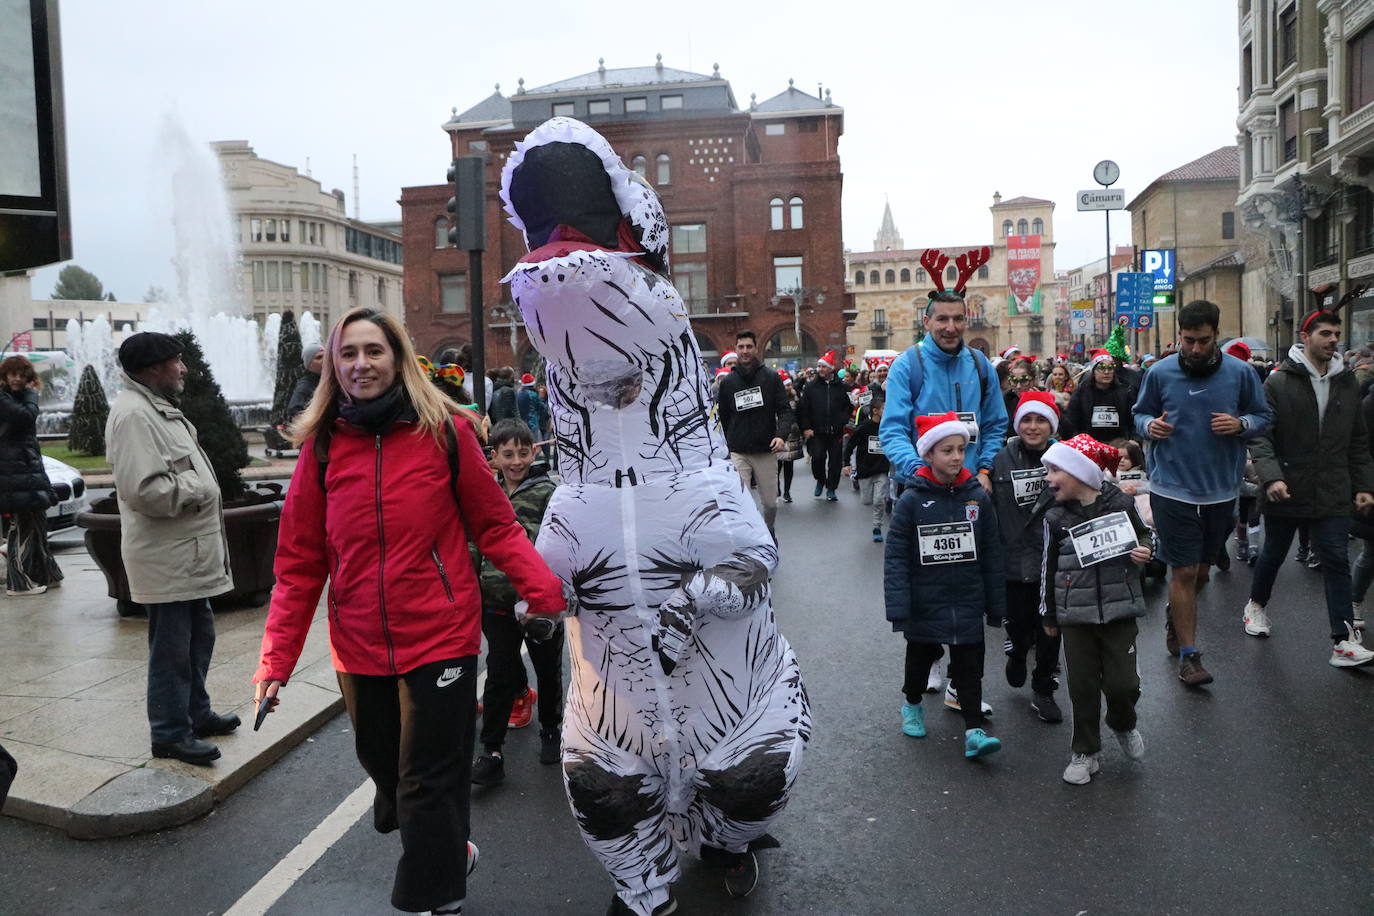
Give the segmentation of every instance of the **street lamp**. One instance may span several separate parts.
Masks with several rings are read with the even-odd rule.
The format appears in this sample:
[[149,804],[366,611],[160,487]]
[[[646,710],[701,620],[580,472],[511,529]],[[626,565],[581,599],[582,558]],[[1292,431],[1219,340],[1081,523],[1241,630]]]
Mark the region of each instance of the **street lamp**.
[[518,331],[521,315],[519,310],[511,303],[503,303],[491,307],[492,323],[509,322],[509,343],[512,354],[512,366],[517,361]]
[[808,296],[812,297],[817,306],[823,305],[826,298],[822,288],[814,287],[797,286],[777,289],[769,301],[771,306],[777,307],[784,298],[791,298],[794,316],[794,335],[797,346],[799,361],[803,351],[800,316],[802,303]]

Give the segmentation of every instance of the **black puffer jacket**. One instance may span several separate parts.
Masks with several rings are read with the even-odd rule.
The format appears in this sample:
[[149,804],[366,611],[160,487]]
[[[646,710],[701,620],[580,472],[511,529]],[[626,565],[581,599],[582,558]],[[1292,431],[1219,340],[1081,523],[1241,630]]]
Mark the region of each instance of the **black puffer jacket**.
[[838,436],[842,434],[853,413],[853,406],[850,402],[847,389],[842,381],[832,375],[828,381],[818,377],[807,385],[801,393],[797,410],[797,423],[803,431],[810,429],[817,434]]
[[1012,437],[994,461],[992,478],[994,501],[1006,551],[1006,580],[1027,583],[1040,581],[1043,555],[1043,513],[1053,502],[1053,493],[1045,486],[1046,470],[1040,460],[1052,439],[1037,453],[1030,452],[1018,437]]
[[16,393],[0,385],[0,512],[27,509],[45,509],[56,504],[57,499],[45,471],[36,433],[36,421],[39,411],[37,392],[29,388]]
[[1105,391],[1098,388],[1091,377],[1091,370],[1073,393],[1060,425],[1060,437],[1067,438],[1073,434],[1086,433],[1099,441],[1106,443],[1119,438],[1138,438],[1134,429],[1133,409],[1138,393],[1134,387],[1115,379]]
[[1046,512],[1043,525],[1044,549],[1041,585],[1041,611],[1045,626],[1096,625],[1126,618],[1143,616],[1146,612],[1137,566],[1125,555],[1102,561],[1086,568],[1081,567],[1068,530],[1097,517],[1119,511],[1127,513],[1139,543],[1153,548],[1153,536],[1136,511],[1135,500],[1111,483],[1104,483],[1100,497],[1087,507],[1076,501],[1057,503]]

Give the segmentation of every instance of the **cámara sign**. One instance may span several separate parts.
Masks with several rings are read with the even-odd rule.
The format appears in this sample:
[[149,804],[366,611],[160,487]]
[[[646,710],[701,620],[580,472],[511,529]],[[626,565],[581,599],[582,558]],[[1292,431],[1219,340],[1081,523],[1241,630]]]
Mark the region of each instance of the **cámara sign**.
[[1084,190],[1077,193],[1077,210],[1084,211],[1119,210],[1125,208],[1125,196],[1124,189],[1098,189],[1096,190]]

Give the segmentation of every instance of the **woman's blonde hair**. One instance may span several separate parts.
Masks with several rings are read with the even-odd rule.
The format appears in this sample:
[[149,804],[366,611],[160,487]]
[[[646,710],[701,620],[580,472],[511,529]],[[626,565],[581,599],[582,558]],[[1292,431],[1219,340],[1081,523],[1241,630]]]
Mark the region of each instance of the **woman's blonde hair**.
[[319,383],[309,404],[289,427],[286,437],[298,447],[323,430],[330,429],[339,415],[339,401],[345,396],[335,370],[344,329],[352,323],[362,320],[370,321],[381,329],[392,351],[399,380],[418,415],[416,435],[430,434],[443,448],[445,442],[443,429],[452,415],[466,412],[429,381],[417,360],[415,352],[401,325],[391,315],[364,306],[348,311],[333,327],[323,348],[323,363]]

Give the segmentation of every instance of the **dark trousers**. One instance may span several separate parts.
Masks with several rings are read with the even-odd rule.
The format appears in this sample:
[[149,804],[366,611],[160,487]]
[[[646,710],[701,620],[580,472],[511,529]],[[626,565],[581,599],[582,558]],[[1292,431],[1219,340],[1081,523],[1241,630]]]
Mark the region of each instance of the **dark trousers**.
[[1035,650],[1035,664],[1031,680],[1033,692],[1040,695],[1050,695],[1057,689],[1053,676],[1061,645],[1061,636],[1048,636],[1044,631],[1039,610],[1040,599],[1038,582],[1027,583],[1008,581],[1006,585],[1007,611],[1006,631],[1015,657],[1025,659],[1033,646]]
[[1346,623],[1352,620],[1352,594],[1348,546],[1350,520],[1348,516],[1316,519],[1302,519],[1271,514],[1264,514],[1265,531],[1264,544],[1253,574],[1250,598],[1260,605],[1268,605],[1278,571],[1287,556],[1295,534],[1302,525],[1309,529],[1313,548],[1319,556],[1332,639],[1343,639],[1347,637]]
[[825,434],[817,432],[806,442],[811,458],[811,468],[814,480],[818,483],[823,483],[825,488],[831,490],[837,489],[840,480],[842,448],[842,436]]
[[[973,644],[950,645],[949,677],[958,697],[966,729],[986,728],[986,721],[981,712],[982,695],[981,684],[984,668],[985,643],[981,641]],[[932,664],[942,657],[943,651],[940,644],[908,640],[906,645],[904,694],[909,705],[918,705],[923,698]]]
[[147,710],[152,742],[156,744],[175,744],[191,736],[192,727],[203,723],[213,714],[205,684],[215,641],[214,621],[208,598],[189,601],[147,604],[148,622],[149,664],[147,690]]
[[338,681],[355,733],[357,759],[375,783],[374,824],[380,831],[399,826],[403,854],[397,865],[390,903],[399,910],[414,912],[429,910],[466,897],[466,845],[469,835],[470,781],[476,695],[476,655],[428,663],[399,676],[367,676],[338,672]]
[[790,497],[790,492],[794,476],[794,460],[778,460],[779,473],[778,494]]
[[562,663],[565,629],[561,621],[548,641],[540,642],[525,639],[522,629],[511,613],[483,612],[482,630],[487,642],[486,680],[483,692],[483,715],[480,741],[488,752],[500,750],[504,743],[514,700],[528,688],[528,678],[520,650],[522,642],[527,646],[530,659],[535,671],[538,696],[538,717],[542,732],[557,732],[561,729],[563,706]]
[[1136,662],[1135,646],[1137,627],[1135,618],[1125,618],[1105,624],[1067,626],[1061,627],[1068,682],[1068,691],[1072,706],[1073,734],[1071,748],[1074,753],[1095,754],[1101,750],[1100,727],[1102,699],[1106,698],[1106,723],[1113,731],[1128,731],[1135,728],[1137,720],[1135,707],[1140,695],[1140,682]]

